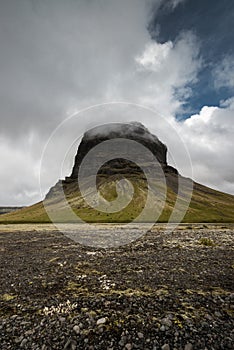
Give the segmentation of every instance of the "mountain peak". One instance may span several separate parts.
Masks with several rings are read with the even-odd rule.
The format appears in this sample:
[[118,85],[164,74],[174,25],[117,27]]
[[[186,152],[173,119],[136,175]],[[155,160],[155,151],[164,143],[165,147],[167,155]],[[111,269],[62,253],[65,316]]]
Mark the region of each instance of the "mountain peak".
[[149,132],[149,131],[142,123],[134,121],[126,123],[110,123],[97,126],[89,130],[84,134],[84,138],[103,137],[112,137],[115,135],[119,136],[118,137],[122,136],[122,137],[130,135],[137,135],[143,137],[149,137],[153,135]]
[[79,146],[75,159],[75,161],[71,176],[72,179],[77,178],[80,164],[89,151],[96,146],[104,141],[118,138],[122,138],[135,141],[141,144],[151,151],[152,155],[155,156],[158,161],[163,167],[167,167],[167,149],[166,145],[161,142],[158,137],[154,135],[142,124],[138,122],[130,122],[128,123],[113,123],[101,125],[93,128],[86,132],[83,137]]

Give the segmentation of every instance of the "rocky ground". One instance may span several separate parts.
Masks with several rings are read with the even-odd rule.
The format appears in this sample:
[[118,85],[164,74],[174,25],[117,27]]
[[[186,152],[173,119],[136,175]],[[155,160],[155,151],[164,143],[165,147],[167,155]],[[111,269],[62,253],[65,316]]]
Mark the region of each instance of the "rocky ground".
[[0,225],[0,279],[0,299],[1,303],[0,324],[1,349],[57,349],[123,349],[127,350],[136,349],[190,350],[203,349],[234,349],[233,317],[234,285],[233,279],[234,267],[233,237],[234,228],[230,226],[184,225],[172,233],[166,235],[162,227],[156,227],[133,243],[118,248],[98,249],[83,246],[73,241],[49,226],[21,227]]

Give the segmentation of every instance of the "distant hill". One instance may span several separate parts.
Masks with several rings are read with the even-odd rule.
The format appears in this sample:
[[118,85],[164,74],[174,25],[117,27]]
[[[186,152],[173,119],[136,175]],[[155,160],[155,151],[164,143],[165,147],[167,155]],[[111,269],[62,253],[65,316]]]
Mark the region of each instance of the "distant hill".
[[0,215],[3,214],[9,213],[14,211],[22,209],[24,207],[15,207],[7,206],[9,207],[5,206],[7,207],[2,206],[1,208],[0,206]]
[[[116,185],[121,179],[126,178],[130,181],[134,189],[134,194],[132,200],[124,209],[113,213],[99,211],[92,208],[84,199],[81,194],[77,179],[81,164],[85,157],[95,146],[102,145],[106,141],[124,139],[136,141],[148,149],[157,162],[156,168],[152,167],[152,158],[147,152],[139,155],[139,161],[149,172],[152,182],[156,184],[157,192],[149,201],[152,211],[157,209],[162,200],[160,192],[166,191],[166,200],[161,214],[157,222],[167,222],[173,210],[176,200],[182,203],[185,199],[187,188],[193,186],[192,198],[189,207],[184,216],[183,222],[234,222],[234,196],[214,190],[183,177],[179,174],[178,170],[167,164],[167,147],[156,136],[152,134],[140,123],[132,123],[120,124],[116,123],[97,127],[85,133],[77,152],[71,175],[64,180],[59,180],[57,184],[51,188],[44,201],[23,209],[0,216],[0,223],[7,222],[17,223],[24,222],[51,222],[44,207],[44,204],[53,216],[53,221],[62,222],[68,222],[72,221],[67,210],[68,207],[72,208],[73,212],[87,222],[130,222],[141,213],[147,200],[148,192],[148,185],[143,171],[137,164],[127,159],[130,151],[128,146],[124,147],[125,154],[119,158],[115,158],[109,161],[105,162],[106,157],[105,150],[101,149],[96,152],[94,158],[88,165],[88,175],[85,179],[85,186],[90,202],[96,202],[96,196],[92,178],[99,163],[103,165],[98,170],[96,181],[98,192],[102,195],[104,204],[117,199]],[[179,182],[183,182],[183,192],[177,195]],[[153,221],[152,216],[144,217],[144,221]],[[123,183],[120,187],[120,191],[125,192]],[[162,181],[160,174],[163,174],[166,181]],[[66,204],[63,199],[65,194]]]

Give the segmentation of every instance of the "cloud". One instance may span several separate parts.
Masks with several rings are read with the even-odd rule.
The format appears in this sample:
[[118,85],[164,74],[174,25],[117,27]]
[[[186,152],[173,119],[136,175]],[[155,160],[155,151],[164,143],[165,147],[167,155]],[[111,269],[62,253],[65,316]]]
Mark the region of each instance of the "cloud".
[[199,114],[191,116],[191,117],[179,125],[181,135],[186,143],[191,157],[195,180],[214,188],[230,193],[234,193],[234,171],[233,154],[234,148],[233,143],[234,127],[233,122],[234,104],[234,100],[232,99],[223,103],[222,107],[212,107],[204,106],[201,110]]
[[225,56],[227,57],[224,57],[221,63],[215,68],[213,72],[215,87],[218,88],[224,87],[233,88],[234,86],[234,57],[230,56]]
[[175,109],[170,111],[173,115],[178,107],[178,102],[181,101],[181,105],[188,98],[191,91],[190,86],[196,82],[198,73],[202,63],[199,54],[199,44],[197,39],[192,32],[180,33],[174,44],[170,41],[161,44],[154,41],[147,43],[144,52],[139,56],[135,58],[144,75],[145,86],[150,86],[152,91],[145,92],[144,96],[152,96],[153,101],[152,106],[156,106],[161,110],[165,110],[166,104],[162,105],[161,106],[160,101],[172,101],[171,106],[174,105]]
[[[192,142],[200,144],[198,128],[208,143],[215,130],[220,143],[214,147],[222,149],[222,140],[226,141],[226,131],[223,131],[223,121],[214,115],[225,112],[225,120],[230,121],[227,117],[231,105],[208,112],[213,116],[207,125],[203,123],[204,110],[196,117],[190,118],[190,122],[183,124],[176,121],[174,116],[191,94],[191,87],[195,83],[202,64],[199,48],[199,39],[191,32],[178,33],[176,40],[163,43],[153,41],[147,28],[152,15],[162,6],[162,0],[100,0],[56,1],[10,0],[1,4],[0,19],[0,35],[1,51],[0,72],[1,76],[0,93],[0,116],[1,120],[0,139],[0,161],[1,165],[0,180],[0,205],[28,204],[40,199],[38,180],[38,169],[42,152],[49,135],[69,114],[95,104],[121,100],[133,103],[142,104],[155,109],[179,130],[184,130],[189,136],[185,138],[192,152],[196,179],[207,182],[205,156],[199,163],[199,153],[192,151]],[[48,166],[47,190],[61,174],[55,171],[58,154],[69,145],[69,137],[73,140],[75,135],[80,136],[85,130],[99,122],[101,123],[132,120],[132,116],[103,114],[101,110],[97,113],[78,117],[76,124],[56,141]],[[229,185],[222,183],[221,178],[226,178],[222,171],[209,183],[222,189],[227,189]],[[160,133],[160,128],[154,120],[149,121],[142,113],[137,119]],[[181,1],[171,1],[171,11]],[[72,165],[75,148],[67,165]],[[207,126],[211,127],[210,137],[206,136]],[[203,143],[202,149],[205,155],[210,156]],[[8,174],[12,174],[10,182]]]
[[[1,78],[0,94],[1,114],[1,132],[13,134],[17,136],[18,132],[28,131],[32,128],[46,132],[54,127],[58,120],[62,120],[69,108],[91,104],[95,101],[101,101],[108,98],[109,85],[117,79],[117,75],[129,66],[132,58],[147,39],[148,33],[145,24],[147,20],[147,9],[145,1],[131,1],[78,1],[49,1],[33,2],[28,0],[16,1],[11,0],[1,5],[0,22],[1,62],[0,66]],[[17,131],[14,126],[17,119],[19,120]]]
[[183,3],[188,0],[169,0],[168,3],[169,1],[169,6],[173,8],[171,9],[174,9],[179,5],[182,3]]
[[136,62],[141,66],[148,70],[155,72],[159,71],[162,66],[167,58],[173,46],[172,42],[170,41],[162,44],[154,42],[152,42],[146,46],[145,50],[142,55],[136,58]]
[[40,163],[36,156],[37,152],[34,152],[32,143],[35,143],[33,139],[33,135],[30,136],[26,142],[25,138],[21,143],[19,148],[15,147],[15,144],[9,141],[8,139],[0,138],[0,160],[1,164],[0,173],[0,189],[1,187],[0,196],[0,201],[1,205],[19,205],[30,203],[35,203],[39,199],[38,180],[38,176],[40,167]]

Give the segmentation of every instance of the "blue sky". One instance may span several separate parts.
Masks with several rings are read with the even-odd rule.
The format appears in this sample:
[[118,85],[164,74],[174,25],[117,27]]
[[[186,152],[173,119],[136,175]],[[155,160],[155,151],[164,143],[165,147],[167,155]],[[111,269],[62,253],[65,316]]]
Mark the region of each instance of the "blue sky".
[[234,4],[232,0],[216,0],[212,1],[206,0],[183,0],[172,12],[170,7],[163,5],[153,18],[149,25],[149,30],[152,36],[152,38],[162,43],[170,40],[175,41],[179,33],[186,31],[191,31],[197,36],[200,48],[200,54],[202,61],[202,66],[198,75],[198,82],[190,86],[193,92],[184,106],[184,111],[178,112],[178,118],[184,118],[188,117],[192,114],[199,112],[203,105],[214,106],[219,106],[221,100],[226,100],[234,95],[234,88],[229,86],[224,86],[216,87],[214,80],[214,71],[216,67],[220,65],[225,56],[234,57]]

